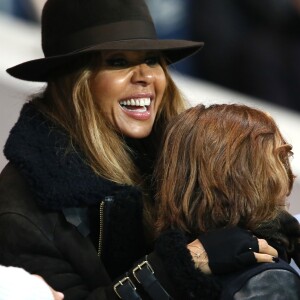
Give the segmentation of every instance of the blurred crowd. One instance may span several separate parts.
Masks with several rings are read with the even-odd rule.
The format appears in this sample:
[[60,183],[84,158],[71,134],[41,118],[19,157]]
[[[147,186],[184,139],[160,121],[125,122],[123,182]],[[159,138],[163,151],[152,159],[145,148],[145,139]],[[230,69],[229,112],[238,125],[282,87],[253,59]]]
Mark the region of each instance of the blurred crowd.
[[[218,0],[147,0],[149,7],[154,19],[160,38],[181,38],[205,41],[205,46],[201,52],[187,60],[175,65],[176,70],[188,75],[212,82],[220,85],[300,112],[300,101],[298,97],[300,85],[300,0],[230,0],[226,1]],[[40,12],[45,0],[0,0],[0,9],[28,21],[35,22],[40,22]]]
[[[162,2],[158,0],[148,0],[157,22],[159,34],[163,37],[178,37],[205,41],[205,46],[202,51],[188,60],[186,64],[178,64],[177,68],[182,72],[229,88],[300,112],[300,101],[299,97],[300,81],[300,0],[241,0],[166,0]],[[174,26],[170,29],[170,20],[174,20]]]
[[242,0],[230,0],[226,1],[216,0],[197,0],[191,2],[190,11],[190,26],[193,38],[202,39],[206,42],[206,47],[193,63],[194,69],[194,75],[225,86],[286,107],[300,111],[300,103],[299,99],[300,83],[300,0]]
[[46,0],[0,0],[0,9],[1,11],[12,15],[23,20],[30,22],[40,22],[40,17],[42,8]]

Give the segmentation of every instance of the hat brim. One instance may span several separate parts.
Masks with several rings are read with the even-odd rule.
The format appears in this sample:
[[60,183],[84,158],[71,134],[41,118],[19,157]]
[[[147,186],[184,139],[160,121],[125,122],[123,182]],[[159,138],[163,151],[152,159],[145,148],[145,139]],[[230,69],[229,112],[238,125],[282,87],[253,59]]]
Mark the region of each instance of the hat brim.
[[166,59],[167,63],[171,64],[183,59],[196,53],[203,47],[204,43],[202,42],[198,42],[182,40],[167,40],[137,39],[135,40],[125,40],[103,43],[63,55],[47,57],[29,61],[19,64],[6,70],[10,75],[16,78],[29,81],[44,82],[49,81],[49,75],[67,63],[75,59],[82,54],[92,52],[104,50],[130,50],[134,51],[141,50],[154,50],[161,51]]

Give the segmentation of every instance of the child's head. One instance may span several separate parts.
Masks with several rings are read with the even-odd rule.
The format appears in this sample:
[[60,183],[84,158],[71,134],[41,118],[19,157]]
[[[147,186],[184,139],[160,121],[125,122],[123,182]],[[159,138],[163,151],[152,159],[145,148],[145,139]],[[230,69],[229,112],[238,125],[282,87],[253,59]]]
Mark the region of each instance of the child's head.
[[239,224],[253,230],[262,222],[273,219],[276,215],[279,207],[283,204],[293,185],[294,176],[291,170],[289,160],[292,147],[286,143],[273,119],[267,114],[259,110],[242,105],[230,105],[222,104],[207,107],[200,105],[189,109],[178,116],[170,123],[166,131],[162,152],[155,171],[158,187],[157,201],[159,205],[158,226],[159,231],[172,226],[191,232],[206,231],[210,229]]

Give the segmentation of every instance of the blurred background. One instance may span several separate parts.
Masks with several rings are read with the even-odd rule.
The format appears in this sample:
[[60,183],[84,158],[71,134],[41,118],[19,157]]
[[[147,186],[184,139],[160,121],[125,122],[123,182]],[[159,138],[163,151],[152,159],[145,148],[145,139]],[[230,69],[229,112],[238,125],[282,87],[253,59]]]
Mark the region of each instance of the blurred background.
[[[146,0],[151,12],[160,38],[179,38],[205,41],[205,47],[198,54],[172,66],[171,71],[176,82],[183,92],[193,105],[201,102],[206,104],[227,102],[244,103],[267,111],[274,117],[287,140],[293,145],[294,156],[292,160],[292,167],[298,177],[292,194],[289,198],[290,202],[290,213],[300,214],[300,102],[299,98],[300,80],[300,0],[226,0]],[[43,56],[40,45],[40,16],[45,0],[0,0],[0,132],[0,170],[6,163],[6,159],[1,153],[10,129],[17,120],[20,109],[28,97],[43,88],[43,84],[23,81],[12,78],[4,71],[9,67],[25,61]]]

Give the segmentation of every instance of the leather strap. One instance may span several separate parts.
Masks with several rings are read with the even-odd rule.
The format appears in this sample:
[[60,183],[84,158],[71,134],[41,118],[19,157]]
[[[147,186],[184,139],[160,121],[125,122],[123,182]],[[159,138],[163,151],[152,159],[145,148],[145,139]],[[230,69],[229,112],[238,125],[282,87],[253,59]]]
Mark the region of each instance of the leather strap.
[[114,286],[114,290],[117,295],[120,299],[129,300],[142,300],[142,299],[138,294],[136,291],[136,288],[129,277],[124,277],[124,278],[117,282]]
[[146,257],[146,260],[143,261],[136,266],[132,271],[133,275],[139,284],[140,283],[143,287],[144,289],[153,300],[170,300],[171,298],[170,296],[161,285],[157,279],[154,275],[154,272]]

